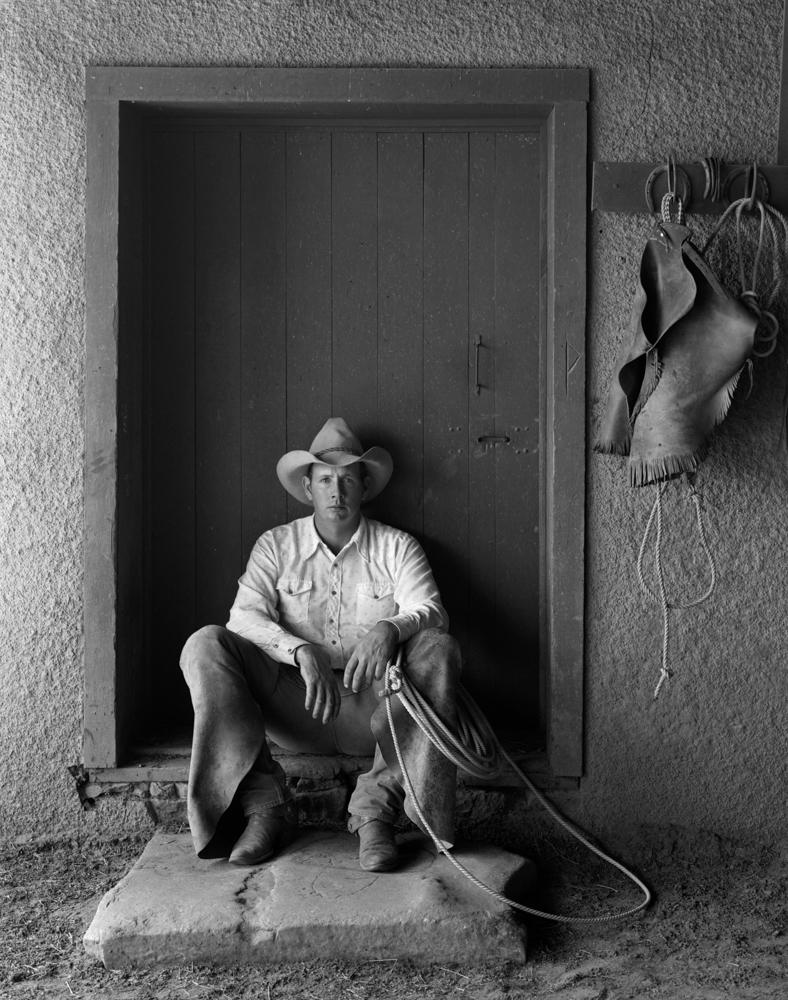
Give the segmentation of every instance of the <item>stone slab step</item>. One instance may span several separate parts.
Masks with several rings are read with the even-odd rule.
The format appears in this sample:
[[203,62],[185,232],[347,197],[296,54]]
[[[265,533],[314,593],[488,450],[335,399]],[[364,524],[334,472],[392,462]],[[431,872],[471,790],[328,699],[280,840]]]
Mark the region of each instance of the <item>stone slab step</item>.
[[[190,835],[156,833],[131,871],[104,896],[83,941],[88,952],[110,968],[151,967],[194,963],[230,966],[325,959],[338,960],[407,959],[425,963],[525,960],[526,931],[515,911],[470,883],[445,857],[437,855],[429,841],[413,834],[399,838],[404,863],[395,873],[363,873],[357,863],[357,839],[346,833],[307,831],[272,861],[249,869],[231,866],[225,861],[201,861],[194,855]],[[457,859],[490,887],[522,902],[535,878],[531,861],[491,846],[472,845],[455,849]]]

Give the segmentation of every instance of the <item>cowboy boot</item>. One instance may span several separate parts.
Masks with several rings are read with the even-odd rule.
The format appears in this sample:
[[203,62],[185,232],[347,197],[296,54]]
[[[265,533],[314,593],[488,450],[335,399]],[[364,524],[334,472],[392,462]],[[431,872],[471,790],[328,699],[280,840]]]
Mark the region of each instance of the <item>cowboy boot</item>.
[[359,865],[363,871],[384,872],[390,871],[396,867],[399,860],[399,856],[392,825],[380,820],[372,819],[363,824],[357,831],[359,838]]
[[255,811],[248,815],[246,828],[236,843],[229,857],[229,863],[238,866],[250,866],[259,864],[268,859],[295,839],[298,829],[296,813],[292,803],[286,803]]

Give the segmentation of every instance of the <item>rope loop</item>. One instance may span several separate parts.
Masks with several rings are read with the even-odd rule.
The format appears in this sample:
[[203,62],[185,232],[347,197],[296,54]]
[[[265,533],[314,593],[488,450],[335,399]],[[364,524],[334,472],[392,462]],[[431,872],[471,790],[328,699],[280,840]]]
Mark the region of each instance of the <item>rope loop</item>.
[[[764,174],[758,170],[757,160],[748,166],[739,166],[729,171],[722,186],[722,199],[734,204],[741,200],[748,202],[748,207],[751,211],[758,200],[769,203],[771,195],[770,185]],[[739,179],[743,179],[744,185],[744,194],[738,198],[733,197],[733,186]]]
[[[460,684],[457,701],[457,732],[452,731],[445,725],[429,703],[409,681],[402,667],[404,647],[400,645],[395,664],[388,664],[384,691],[387,721],[406,790],[423,830],[429,835],[438,852],[442,855],[475,886],[499,901],[529,915],[561,923],[598,924],[634,915],[651,903],[651,891],[636,875],[589,840],[583,832],[566,818],[534,784],[504,749],[487,720],[468,692]],[[490,779],[501,772],[503,758],[519,777],[533,796],[555,821],[594,854],[614,867],[639,888],[644,898],[638,903],[620,911],[594,916],[575,916],[555,914],[530,907],[509,898],[487,885],[465,867],[438,837],[429,822],[414,789],[404,759],[391,708],[392,688],[388,675],[391,670],[397,671],[400,688],[397,693],[401,705],[437,750],[458,767],[473,775]]]
[[[663,197],[661,203],[661,216],[663,222],[675,222],[679,224],[683,224],[684,218],[684,208],[682,200],[675,192],[668,192]],[[675,205],[676,215],[675,220],[671,218],[671,211]]]
[[[700,605],[710,597],[716,586],[716,567],[713,554],[707,540],[703,519],[701,497],[695,487],[694,476],[687,475],[689,498],[694,507],[696,524],[702,550],[706,558],[709,569],[709,582],[705,591],[697,597],[684,602],[670,601],[668,597],[662,561],[663,549],[663,499],[667,486],[665,482],[656,484],[656,495],[646,525],[637,558],[637,571],[639,584],[645,596],[660,607],[663,621],[663,631],[660,672],[652,699],[657,699],[664,684],[672,675],[669,665],[671,626],[671,611],[688,609]],[[656,594],[646,582],[643,566],[647,543],[655,524],[654,565],[657,588]]]
[[[788,220],[776,209],[767,202],[770,186],[754,161],[752,166],[735,168],[726,179],[723,194],[728,197],[734,179],[745,176],[746,190],[744,196],[730,202],[709,236],[701,252],[704,256],[712,243],[732,219],[736,243],[739,274],[739,299],[757,318],[751,357],[764,358],[772,354],[776,347],[780,329],[778,317],[772,307],[784,287],[788,254]],[[745,214],[751,219],[757,219],[750,271],[748,276],[746,264],[747,259]],[[771,258],[771,272],[768,278],[762,276],[761,269],[765,258]],[[752,367],[749,374],[752,382]]]

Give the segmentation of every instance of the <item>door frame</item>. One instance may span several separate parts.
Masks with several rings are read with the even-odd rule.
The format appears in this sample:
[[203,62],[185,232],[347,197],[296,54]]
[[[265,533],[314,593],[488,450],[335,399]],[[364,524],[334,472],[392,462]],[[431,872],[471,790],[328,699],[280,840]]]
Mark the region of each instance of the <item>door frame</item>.
[[140,387],[144,378],[142,289],[143,269],[141,120],[149,113],[166,112],[332,118],[543,120],[546,139],[546,333],[543,477],[543,576],[541,617],[546,687],[545,714],[548,762],[553,775],[580,777],[583,766],[583,660],[585,465],[585,361],[588,69],[288,69],[91,67],[86,70],[87,132],[86,251],[84,697],[84,763],[89,768],[116,768],[122,761],[130,720],[141,696],[134,684],[143,601],[143,575],[140,559],[144,442]]

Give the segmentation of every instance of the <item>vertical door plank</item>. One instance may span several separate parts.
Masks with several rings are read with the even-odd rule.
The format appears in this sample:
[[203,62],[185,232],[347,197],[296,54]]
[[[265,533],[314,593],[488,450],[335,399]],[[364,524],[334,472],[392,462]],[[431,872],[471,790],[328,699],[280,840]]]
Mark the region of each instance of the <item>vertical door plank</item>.
[[436,544],[433,562],[450,615],[460,623],[467,618],[468,472],[467,433],[468,401],[468,136],[464,133],[426,133],[425,137],[424,176],[424,488],[425,497],[424,524],[425,536]]
[[286,313],[285,256],[286,232],[285,195],[285,132],[246,130],[242,135],[241,158],[241,371],[242,547],[246,559],[258,535],[286,519],[286,495],[275,476],[275,466],[286,445]]
[[394,459],[394,475],[378,505],[379,515],[385,521],[421,537],[423,532],[423,325],[422,302],[423,258],[423,138],[420,133],[380,132],[378,139],[378,315],[378,376],[380,443],[388,447]]
[[[478,438],[496,433],[495,223],[495,134],[490,132],[476,132],[469,136],[469,346],[468,385],[469,416],[467,442],[469,456],[468,553],[469,603],[472,619],[466,632],[464,646],[466,683],[474,696],[487,709],[491,702],[490,667],[496,656],[490,645],[495,636],[496,602],[495,446],[480,442]],[[474,345],[478,337],[482,340],[479,349]]]
[[171,692],[182,685],[178,664],[181,647],[195,626],[195,474],[194,451],[195,432],[194,255],[194,141],[190,132],[152,133],[150,137],[149,196],[149,319],[147,359],[147,473],[148,545],[147,556],[148,628],[147,671],[152,671],[155,700],[148,696],[147,703],[172,705]]
[[225,622],[244,561],[241,538],[240,444],[240,138],[237,130],[195,134],[195,295],[197,348],[196,363],[196,474],[197,616],[200,623]]
[[375,133],[370,130],[362,132],[338,130],[333,133],[332,162],[332,413],[345,418],[365,446],[378,440],[377,287],[377,145]]
[[[328,131],[294,131],[287,134],[287,268],[287,450],[308,448],[318,429],[331,414],[332,356],[331,328],[331,135]],[[289,519],[306,515],[310,509],[288,496],[287,515]]]
[[518,655],[505,659],[509,676],[501,678],[503,689],[534,719],[538,712],[539,584],[541,555],[539,537],[540,472],[541,306],[541,152],[537,134],[498,132],[496,140],[496,251],[495,262],[496,390],[497,432],[510,436],[511,444],[498,446],[495,453],[497,586],[496,591],[497,635],[511,638]]

